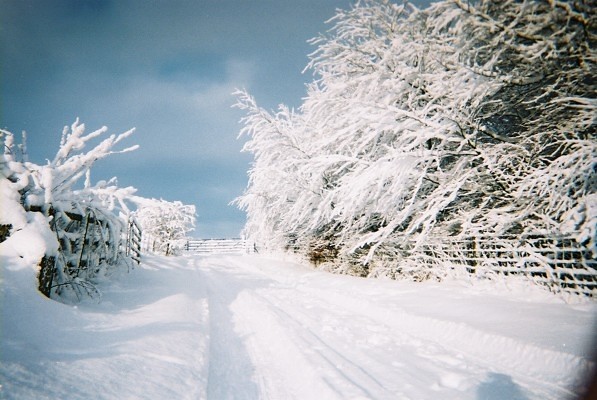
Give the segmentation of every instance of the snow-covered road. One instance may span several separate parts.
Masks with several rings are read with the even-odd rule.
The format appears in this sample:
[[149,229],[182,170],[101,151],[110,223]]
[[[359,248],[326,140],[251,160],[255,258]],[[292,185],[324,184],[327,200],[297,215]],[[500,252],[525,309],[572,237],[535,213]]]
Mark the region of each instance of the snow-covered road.
[[2,279],[2,335],[0,376],[1,398],[214,399],[551,399],[573,398],[582,391],[579,378],[595,367],[589,358],[597,308],[596,302],[568,304],[544,292],[512,282],[509,288],[489,283],[466,284],[462,282],[420,283],[372,280],[326,274],[298,264],[256,256],[185,256],[176,258],[146,257],[141,268],[104,287],[102,303],[69,307],[21,292],[32,274],[24,269],[7,268]]

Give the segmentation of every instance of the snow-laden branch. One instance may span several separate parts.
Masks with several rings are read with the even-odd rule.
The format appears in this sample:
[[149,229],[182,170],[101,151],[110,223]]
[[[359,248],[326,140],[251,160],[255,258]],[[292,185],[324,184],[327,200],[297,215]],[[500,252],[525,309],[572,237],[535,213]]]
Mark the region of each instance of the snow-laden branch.
[[[137,145],[119,150],[113,150],[114,146],[134,132],[132,129],[119,135],[112,135],[102,141],[87,152],[82,152],[88,142],[108,131],[105,127],[85,135],[85,124],[79,124],[78,118],[70,129],[66,126],[63,132],[60,148],[52,162],[42,166],[29,163],[28,167],[31,171],[31,177],[33,181],[32,190],[26,193],[26,201],[29,206],[64,202],[69,203],[77,185],[83,177],[87,175],[95,162],[113,154],[125,153],[138,149]],[[91,188],[87,187],[85,191],[90,192]],[[102,183],[96,190],[102,189]]]
[[[331,18],[332,29],[311,42],[317,47],[308,66],[316,75],[298,112],[280,105],[278,113],[264,111],[247,92],[238,92],[238,107],[247,112],[241,134],[249,136],[244,148],[255,156],[247,190],[235,203],[247,212],[246,233],[266,246],[299,248],[306,253],[328,252],[339,259],[374,265],[383,254],[400,254],[413,244],[408,270],[419,277],[437,273],[424,270],[431,261],[416,248],[432,238],[511,235],[515,232],[571,232],[566,218],[591,221],[586,203],[596,191],[595,94],[592,75],[595,69],[594,38],[589,28],[596,18],[582,4],[555,2],[440,1],[423,10],[386,1],[363,1]],[[586,225],[574,225],[587,234]]]

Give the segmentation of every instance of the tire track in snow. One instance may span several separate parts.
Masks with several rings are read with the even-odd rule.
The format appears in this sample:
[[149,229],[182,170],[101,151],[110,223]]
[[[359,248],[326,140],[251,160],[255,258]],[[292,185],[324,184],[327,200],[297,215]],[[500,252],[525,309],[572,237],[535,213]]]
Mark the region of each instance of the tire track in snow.
[[207,267],[204,262],[199,262],[201,285],[207,296],[208,312],[208,329],[209,355],[208,359],[206,395],[207,399],[228,399],[249,400],[258,398],[258,388],[253,379],[253,367],[242,341],[235,331],[231,312],[229,306],[237,295],[238,286],[230,285],[230,276],[219,272],[217,268]]
[[262,399],[303,398],[334,399],[352,398],[409,399],[421,397],[422,392],[429,394],[421,398],[473,399],[485,390],[508,389],[512,393],[528,399],[557,399],[574,396],[576,381],[579,372],[593,370],[594,364],[582,357],[545,348],[458,322],[408,313],[393,301],[379,304],[365,296],[348,296],[344,287],[323,288],[311,286],[309,276],[315,277],[313,272],[284,274],[270,276],[245,259],[228,257],[218,259],[211,267],[223,270],[234,280],[241,276],[261,277],[264,281],[259,287],[244,287],[242,282],[235,282],[237,298],[231,303],[237,333],[241,334],[256,370],[255,375]]
[[[568,353],[543,348],[508,337],[482,331],[463,323],[440,320],[435,318],[413,315],[399,308],[389,312],[364,299],[356,299],[337,293],[328,293],[303,287],[296,288],[309,296],[317,297],[324,301],[368,317],[381,324],[389,325],[415,338],[421,339],[466,356],[480,366],[489,371],[494,370],[506,371],[522,383],[526,381],[538,382],[545,386],[544,397],[556,399],[574,397],[574,393],[578,391],[579,377],[590,376],[596,365],[587,359]],[[429,358],[438,358],[437,352],[432,352]],[[532,386],[537,391],[537,384],[530,385],[525,384],[526,387]]]
[[[338,309],[324,310],[318,309],[315,314],[323,318],[314,318],[307,309],[311,306],[305,297],[294,298],[292,290],[267,289],[254,293],[243,292],[233,306],[242,330],[254,335],[252,355],[259,366],[278,362],[276,372],[294,367],[262,352],[265,344],[286,350],[291,349],[289,358],[302,358],[295,363],[305,369],[315,370],[317,374],[309,379],[306,385],[318,380],[325,383],[332,391],[325,396],[318,394],[317,398],[341,399],[350,398],[385,399],[411,399],[420,397],[421,388],[429,388],[430,396],[424,398],[436,398],[440,391],[443,399],[473,398],[472,394],[463,397],[463,392],[474,387],[462,377],[484,370],[477,365],[472,366],[464,363],[462,374],[454,373],[455,363],[446,364],[420,355],[420,349],[434,345],[397,331],[386,332],[382,330],[381,334],[392,339],[387,347],[384,342],[365,346],[357,342],[346,331],[335,334],[326,328],[344,326],[347,317],[354,318],[350,314],[337,316]],[[246,317],[249,308],[260,315],[268,315],[267,320],[257,326]],[[363,326],[365,331],[381,325],[375,321],[356,316],[360,320],[353,326]],[[269,392],[276,395],[264,398],[279,398],[280,394],[275,387],[287,385],[286,381],[278,379],[277,383],[271,383]],[[273,327],[274,333],[267,342],[259,341],[266,334],[261,326]],[[401,362],[388,360],[388,353]],[[443,353],[443,359],[457,359]],[[358,331],[356,336],[363,336],[367,332]],[[285,292],[291,297],[279,296]],[[263,375],[269,375],[272,371],[265,371]],[[291,304],[293,299],[299,304]],[[314,398],[304,396],[295,398]]]
[[[311,348],[311,353],[318,357],[341,377],[344,378],[344,382],[348,383],[363,394],[367,398],[385,398],[392,394],[373,374],[368,371],[362,366],[345,355],[334,346],[323,338],[314,328],[313,320],[309,321],[309,324],[305,324],[305,314],[298,309],[292,308],[286,303],[284,308],[274,302],[266,296],[254,292],[254,296],[265,303],[268,307],[269,311],[276,315],[280,323],[285,323],[290,326],[289,334],[300,342],[299,347],[304,348]],[[333,386],[335,385],[329,377],[327,380],[328,385]],[[339,392],[342,388],[338,387],[334,389]],[[295,316],[304,316],[300,319]],[[313,363],[319,365],[319,363],[315,362]]]
[[[279,325],[288,327],[286,334],[293,339],[294,346],[304,350],[313,365],[327,364],[331,368],[322,373],[327,376],[327,382],[342,396],[338,398],[350,398],[362,396],[369,399],[383,399],[398,398],[411,399],[419,393],[421,387],[429,387],[433,392],[442,391],[442,398],[461,399],[463,390],[470,389],[472,385],[463,379],[465,375],[452,372],[455,368],[454,362],[447,365],[440,363],[435,359],[421,356],[419,352],[427,347],[438,347],[437,345],[390,328],[373,320],[342,312],[335,308],[318,309],[315,314],[324,317],[319,320],[305,311],[305,304],[301,303],[308,298],[284,298],[283,293],[289,294],[288,290],[272,289],[265,292],[245,294],[263,303],[269,312],[276,316]],[[378,330],[377,335],[386,339],[387,344],[380,340],[373,340],[369,343],[360,343],[348,332],[341,330],[347,319],[352,319],[353,330],[355,326],[363,327],[359,332],[355,332],[357,337],[363,337],[369,331]],[[467,369],[464,374],[470,375],[472,371],[484,371],[477,365],[472,366],[462,363]],[[444,353],[440,353],[443,359],[457,359]],[[388,355],[393,355],[398,362],[388,361]],[[385,377],[384,382],[374,376]],[[297,304],[289,304],[294,300],[299,300]],[[393,369],[395,373],[388,373],[388,369]]]
[[309,361],[304,348],[299,347],[294,343],[288,330],[275,314],[271,312],[270,307],[252,293],[242,292],[232,306],[232,310],[235,314],[235,320],[237,327],[246,337],[246,341],[249,353],[256,367],[256,379],[260,388],[260,398],[267,399],[337,399],[342,398],[319,375],[319,366]]

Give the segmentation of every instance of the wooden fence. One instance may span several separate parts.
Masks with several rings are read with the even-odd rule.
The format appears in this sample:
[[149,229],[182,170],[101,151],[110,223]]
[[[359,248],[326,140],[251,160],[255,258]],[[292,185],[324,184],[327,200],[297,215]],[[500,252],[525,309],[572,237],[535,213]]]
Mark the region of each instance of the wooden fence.
[[198,254],[245,254],[254,252],[254,247],[250,241],[238,238],[233,238],[231,239],[188,239],[183,250]]
[[128,223],[125,240],[125,255],[130,257],[132,259],[138,264],[140,264],[141,254],[142,232],[137,222],[134,218],[129,218]]
[[484,236],[465,238],[447,238],[430,241],[416,249],[406,252],[430,261],[439,260],[458,266],[463,266],[471,273],[490,271],[505,275],[522,275],[527,276],[537,283],[554,289],[597,297],[597,260],[591,251],[571,237],[554,235],[532,234],[519,237],[496,237]]
[[[129,257],[139,265],[141,253],[141,230],[136,222],[132,219],[128,220],[125,230],[113,229],[109,217],[95,209],[89,208],[75,212],[56,209],[50,206],[46,211],[48,215],[52,216],[50,227],[55,234],[59,245],[58,257],[44,255],[40,263],[40,271],[38,277],[39,291],[50,298],[53,289],[70,285],[78,291],[85,291],[89,294],[99,292],[91,285],[85,283],[93,280],[104,265],[115,266],[122,260],[122,256]],[[43,208],[36,206],[31,206],[28,211],[43,212]],[[63,277],[63,282],[56,282],[55,277]]]

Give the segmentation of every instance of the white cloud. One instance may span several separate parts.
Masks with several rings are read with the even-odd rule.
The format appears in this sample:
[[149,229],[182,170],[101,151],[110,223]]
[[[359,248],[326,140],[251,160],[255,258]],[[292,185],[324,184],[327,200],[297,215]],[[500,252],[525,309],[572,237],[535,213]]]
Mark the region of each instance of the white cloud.
[[193,103],[199,110],[210,113],[218,109],[222,110],[227,107],[229,108],[234,101],[232,94],[236,89],[250,87],[254,78],[254,74],[256,67],[255,63],[250,61],[234,59],[230,59],[226,61],[226,80],[223,82],[214,82],[200,89],[193,94]]

